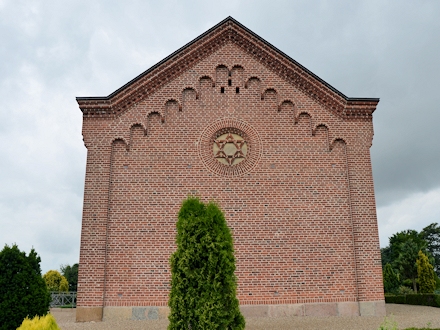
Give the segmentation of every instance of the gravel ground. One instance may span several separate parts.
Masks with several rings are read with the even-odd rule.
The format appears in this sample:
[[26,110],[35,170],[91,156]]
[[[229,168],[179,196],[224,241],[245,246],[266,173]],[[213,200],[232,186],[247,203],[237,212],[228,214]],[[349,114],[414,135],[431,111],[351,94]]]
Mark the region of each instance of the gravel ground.
[[[250,318],[246,320],[246,329],[252,330],[275,329],[279,330],[302,329],[309,330],[313,329],[326,330],[376,330],[385,319],[381,317],[288,317],[284,318]],[[147,329],[151,330],[160,329],[166,330],[168,324],[168,320],[131,321],[132,320],[120,321],[89,322],[79,323],[75,323],[75,309],[52,309],[51,312],[56,319],[58,324],[62,330],[104,330],[115,329],[134,330]],[[410,327],[423,327],[440,328],[440,308],[421,306],[386,304],[387,316],[396,321],[400,329],[404,329]]]

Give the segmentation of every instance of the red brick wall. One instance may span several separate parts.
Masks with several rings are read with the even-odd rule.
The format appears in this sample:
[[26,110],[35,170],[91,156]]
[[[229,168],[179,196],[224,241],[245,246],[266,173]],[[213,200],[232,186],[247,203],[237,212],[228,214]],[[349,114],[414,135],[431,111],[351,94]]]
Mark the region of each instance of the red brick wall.
[[[259,61],[234,43],[224,45],[145,97],[129,105],[121,114],[111,117],[84,117],[83,134],[88,151],[81,245],[78,306],[160,306],[167,305],[170,279],[169,258],[175,249],[176,221],[181,202],[189,195],[198,195],[203,201],[216,200],[223,210],[234,237],[238,284],[238,297],[241,304],[266,304],[341,301],[366,301],[383,300],[382,280],[374,194],[369,150],[372,140],[372,119],[348,119],[341,117]],[[203,143],[203,131],[222,120],[225,124],[228,120],[248,126],[255,159],[237,175],[229,173],[218,174],[202,158],[210,153]]]

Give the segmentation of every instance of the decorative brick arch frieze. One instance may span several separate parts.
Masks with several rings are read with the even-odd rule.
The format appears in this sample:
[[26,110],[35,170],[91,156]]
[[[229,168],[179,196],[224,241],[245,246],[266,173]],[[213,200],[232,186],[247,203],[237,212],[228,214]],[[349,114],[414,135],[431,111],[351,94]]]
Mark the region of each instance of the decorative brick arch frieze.
[[122,137],[117,137],[113,139],[112,139],[111,143],[112,149],[117,143],[122,142],[124,144],[127,151],[129,150],[129,143],[128,143],[126,138]]
[[215,86],[215,80],[211,77],[213,76],[207,75],[206,74],[202,76],[197,80],[199,81],[199,85],[200,85],[202,80],[205,79],[209,79],[211,82],[213,89]]
[[297,114],[294,118],[294,124],[297,124],[301,115],[307,115],[310,119],[311,121],[312,117],[311,115],[308,111],[304,110],[302,110],[297,113]]
[[297,108],[296,104],[298,104],[291,99],[285,99],[279,103],[277,108],[278,112],[281,112],[283,108],[283,105],[287,105],[291,107],[292,108],[288,111],[291,111],[291,115],[293,120],[293,124],[297,123],[296,122],[296,114]]
[[329,130],[329,128],[327,124],[323,123],[319,123],[313,126],[315,127],[312,130],[312,135],[315,136],[316,132],[319,127],[324,127],[328,132]]
[[226,70],[228,74],[229,77],[230,75],[231,69],[230,71],[229,66],[224,63],[219,63],[219,64],[215,66],[214,70],[216,78],[217,80],[217,74],[218,70],[222,69],[226,69]]
[[[215,68],[214,70],[215,74],[215,85],[217,86],[226,87],[224,86],[228,83],[227,82],[231,77],[231,72],[229,68],[226,64],[218,64]],[[222,77],[221,71],[224,70],[225,70],[226,76],[224,77]]]
[[132,132],[135,127],[141,127],[145,136],[148,136],[149,130],[148,124],[152,115],[158,115],[161,123],[164,123],[164,116],[162,111],[152,110],[147,113],[146,117],[146,123],[142,121],[135,121],[125,127],[126,129],[122,132],[113,134],[109,141],[109,145],[113,145],[117,141],[121,141],[125,143],[127,151],[129,152],[132,141]]
[[[310,122],[310,130],[312,136],[314,136],[318,127],[323,126],[327,129],[328,138],[330,139],[330,130],[328,124],[321,122],[317,124],[313,124],[313,118],[309,111],[303,110],[296,112],[295,102],[291,99],[287,98],[280,102],[278,100],[281,99],[278,95],[277,91],[273,87],[269,87],[264,89],[264,91],[261,95],[262,101],[264,101],[264,95],[269,91],[274,91],[277,96],[278,106],[277,107],[278,111],[281,111],[282,105],[287,104],[291,105],[293,109],[293,115],[292,113],[294,119],[293,123],[297,124],[301,115],[305,115],[309,118]],[[175,98],[168,98],[164,103],[164,111],[153,110],[149,111],[146,116],[148,118],[154,114],[158,114],[162,123],[164,123],[166,114],[166,108],[168,104],[175,103],[179,106],[179,111],[182,111],[182,104]],[[245,170],[238,170],[238,166],[237,169],[231,170],[217,170],[217,172],[221,172],[225,175],[230,175],[230,173],[245,173]],[[329,150],[332,150],[335,144],[338,140],[342,140],[346,145],[346,140],[338,137],[329,140]],[[148,135],[148,124],[146,125],[139,121],[130,125],[129,132],[133,126],[138,125],[142,126],[145,132],[145,135]],[[198,95],[196,90],[192,87],[186,87],[182,89],[182,93],[186,90],[192,90],[196,95],[196,100],[200,99]],[[130,138],[129,137],[125,138],[120,138],[126,143],[128,151],[130,145]],[[253,76],[248,79],[259,79],[255,76]],[[113,142],[116,138],[112,139],[112,143]],[[206,77],[211,78],[208,76],[201,76]],[[149,122],[149,118],[147,122]]]
[[265,88],[263,92],[261,94],[261,100],[263,101],[265,98],[266,93],[271,92],[273,92],[275,94],[276,98],[276,103],[279,104],[278,98],[279,98],[278,96],[279,94],[276,89],[272,87],[267,87],[269,88]]
[[230,72],[229,65],[224,62],[220,62],[215,66],[215,70],[216,69],[224,67],[229,71],[227,72]]
[[145,125],[141,123],[134,123],[136,124],[132,124],[130,128],[129,143],[128,148],[127,146],[127,151],[131,151],[130,150],[133,145],[134,134],[134,130],[139,129],[143,130],[142,131],[142,136],[146,136],[148,132],[148,131]]
[[[289,104],[293,107],[293,112],[294,124],[298,123],[299,116],[306,114],[310,116],[310,120],[312,121],[312,117],[310,113],[306,111],[297,112],[296,103],[293,99],[289,98],[283,98],[277,90],[273,87],[262,87],[262,81],[258,76],[252,75],[244,81],[245,88],[248,88],[249,83],[251,80],[255,80],[259,82],[261,92],[260,93],[262,102],[263,100],[264,102],[266,93],[271,91],[275,93],[278,111],[281,111],[283,104]],[[166,99],[163,103],[163,109],[159,110],[152,110],[148,112],[147,117],[148,117],[153,113],[159,113],[162,123],[165,121],[167,106],[174,102],[178,104],[179,111],[182,111],[184,106],[184,98],[183,93],[186,91],[193,91],[195,95],[195,101],[200,99],[200,92],[192,85],[187,85],[181,89],[181,93],[180,97],[170,97]],[[215,69],[222,67],[228,70],[228,73],[237,68],[245,71],[245,68],[240,64],[233,64],[231,71],[227,65],[222,63],[217,65]],[[197,79],[194,83],[201,85],[200,84],[201,79],[208,79],[212,81],[212,85],[215,86],[215,81],[212,76],[205,74]],[[313,135],[313,130],[311,127]],[[147,131],[148,133],[148,126]]]
[[196,88],[191,86],[187,86],[182,89],[182,104],[183,102],[183,95],[185,92],[186,91],[193,91],[195,94],[195,100],[198,100],[199,98],[199,94]]
[[231,71],[233,71],[235,69],[240,69],[244,70],[244,67],[240,64],[236,63],[238,64],[234,64],[232,67]]
[[261,79],[259,77],[255,76],[251,76],[246,80],[245,84],[245,88],[247,89],[249,85],[249,82],[252,80],[257,80],[260,84],[261,86]]
[[347,139],[344,139],[340,137],[336,137],[332,139],[330,143],[330,151],[334,149],[333,148],[339,143],[341,143],[345,146],[349,145],[348,144],[346,140]]
[[[170,98],[166,100],[164,104],[164,108],[167,109],[167,107],[169,104],[176,103],[178,106],[179,111],[182,111],[182,107],[181,102],[179,102],[177,98]],[[164,113],[166,114],[166,110]]]
[[230,70],[227,64],[223,63],[218,63],[220,64],[216,65],[215,69],[215,73],[219,68],[226,68],[228,72],[228,76],[230,72]]
[[[224,176],[238,176],[250,172],[258,163],[261,157],[262,149],[262,142],[256,130],[249,124],[243,121],[233,118],[223,118],[207,126],[201,133],[198,145],[199,156],[204,166],[213,173]],[[228,165],[223,164],[216,159],[213,151],[213,147],[217,138],[222,135],[227,133],[235,134],[241,137],[247,144],[247,153],[245,156],[243,161],[235,165],[234,164]]]
[[[159,115],[159,116],[161,123],[164,123],[165,121],[165,116],[163,112],[158,110],[152,110],[148,112],[146,116],[147,117],[147,121],[148,123],[151,119],[151,116],[157,114],[155,115]],[[148,131],[148,128],[147,129]]]
[[[295,102],[294,102],[290,99],[285,99],[279,103],[278,106],[278,111],[281,111],[283,104],[290,104],[292,107],[293,111],[295,111]],[[293,114],[294,116],[294,113]]]
[[245,71],[244,67],[240,64],[234,64],[231,69],[230,72],[230,77],[235,88],[236,87],[240,87],[244,86],[245,80],[245,79],[244,75]]
[[[130,132],[136,127],[141,127],[143,129],[144,135],[147,135],[147,127],[144,123],[140,122],[136,122],[130,125]],[[130,142],[131,144],[131,141]]]

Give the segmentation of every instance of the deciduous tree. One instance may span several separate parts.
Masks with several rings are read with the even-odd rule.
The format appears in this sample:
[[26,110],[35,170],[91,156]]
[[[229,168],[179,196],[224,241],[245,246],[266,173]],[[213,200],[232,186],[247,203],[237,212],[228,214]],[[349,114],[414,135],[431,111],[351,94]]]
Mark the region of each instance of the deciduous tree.
[[427,242],[427,249],[434,260],[433,259],[433,264],[434,270],[440,277],[440,227],[437,223],[433,223],[423,229],[420,234],[423,239]]
[[61,265],[60,270],[61,270],[61,274],[66,278],[69,284],[69,291],[77,291],[78,275],[78,263],[76,263],[71,266],[69,265]]
[[[389,246],[390,250],[389,254],[389,258],[393,261],[397,260],[403,248],[403,244],[411,240],[412,242],[411,244],[418,246],[420,248],[417,250],[417,254],[419,250],[426,251],[427,243],[419,233],[415,230],[406,230],[397,233],[393,235],[389,238]],[[414,259],[414,263],[415,261],[417,259]]]
[[68,291],[69,287],[69,285],[67,279],[63,276],[56,270],[49,270],[43,277],[46,283],[47,287],[49,291]]
[[385,269],[385,267],[387,264],[391,264],[393,261],[391,257],[391,250],[390,246],[386,246],[388,247],[382,248],[380,249],[381,255],[382,264],[382,268]]

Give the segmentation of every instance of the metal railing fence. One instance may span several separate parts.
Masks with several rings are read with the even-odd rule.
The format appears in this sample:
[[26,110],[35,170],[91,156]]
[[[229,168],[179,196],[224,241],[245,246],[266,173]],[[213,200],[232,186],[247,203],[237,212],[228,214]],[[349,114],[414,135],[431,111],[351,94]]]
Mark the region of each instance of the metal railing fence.
[[77,292],[51,292],[51,300],[50,307],[54,307],[69,306],[72,308],[76,308],[76,304]]

